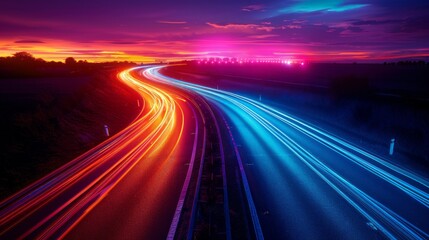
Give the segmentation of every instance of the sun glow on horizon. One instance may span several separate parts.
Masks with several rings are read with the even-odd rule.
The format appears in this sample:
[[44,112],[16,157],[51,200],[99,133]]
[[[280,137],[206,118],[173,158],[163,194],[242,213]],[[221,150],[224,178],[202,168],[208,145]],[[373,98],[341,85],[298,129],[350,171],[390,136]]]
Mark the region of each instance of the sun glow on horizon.
[[276,44],[268,45],[258,45],[253,46],[252,43],[240,41],[215,39],[193,42],[190,45],[185,42],[168,42],[158,41],[150,43],[128,44],[119,44],[108,42],[96,42],[84,43],[46,39],[42,41],[19,41],[15,39],[9,39],[0,41],[0,57],[4,57],[11,56],[17,52],[28,52],[37,58],[41,58],[47,61],[63,61],[68,57],[72,57],[79,61],[80,60],[91,62],[128,61],[130,62],[141,63],[174,62],[179,61],[218,58],[240,59],[244,62],[248,59],[253,59],[253,61],[281,61],[289,59],[298,61],[302,60],[314,62],[377,62],[395,60],[405,56],[411,58],[418,58],[423,56],[429,55],[429,49],[424,49],[417,53],[404,54],[403,52],[391,51],[370,51],[354,50],[356,51],[324,50],[314,51],[300,47],[294,46],[284,46]]

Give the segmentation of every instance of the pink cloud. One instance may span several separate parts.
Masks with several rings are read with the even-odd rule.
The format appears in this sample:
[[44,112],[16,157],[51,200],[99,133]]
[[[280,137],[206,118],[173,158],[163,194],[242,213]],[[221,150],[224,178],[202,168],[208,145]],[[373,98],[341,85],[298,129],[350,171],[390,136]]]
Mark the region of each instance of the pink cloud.
[[252,11],[260,11],[264,9],[265,8],[264,5],[259,4],[261,5],[254,4],[256,5],[250,5],[246,6],[241,9],[243,11],[251,12]]
[[262,35],[253,35],[248,37],[248,38],[255,39],[265,39],[270,38],[277,37],[280,35],[270,34],[266,34]]
[[161,20],[157,21],[158,23],[169,24],[185,24],[188,22],[184,21],[170,21]]
[[290,25],[286,25],[285,28],[292,29],[300,29],[303,27],[301,25],[293,24],[288,24]]
[[270,32],[275,29],[277,28],[269,26],[254,24],[227,24],[223,25],[207,22],[207,26],[208,25],[214,28],[219,29],[235,30],[244,31],[258,30],[263,31]]

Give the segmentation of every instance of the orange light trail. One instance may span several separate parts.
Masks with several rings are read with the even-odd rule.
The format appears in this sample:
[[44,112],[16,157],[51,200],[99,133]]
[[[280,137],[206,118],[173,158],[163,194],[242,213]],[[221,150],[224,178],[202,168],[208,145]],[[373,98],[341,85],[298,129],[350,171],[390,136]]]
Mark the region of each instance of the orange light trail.
[[[178,161],[173,161],[172,155],[179,155],[186,150],[183,143],[190,139],[184,137],[183,132],[190,126],[185,121],[185,114],[190,114],[189,105],[184,97],[166,89],[148,84],[137,79],[133,74],[134,68],[119,73],[118,77],[121,81],[139,93],[143,101],[141,110],[133,123],[98,146],[45,177],[0,203],[0,237],[27,238],[41,238],[64,237],[72,231],[86,215],[90,213],[131,170],[140,171],[136,166],[154,166],[154,171],[147,173],[143,170],[141,174],[152,174],[151,181],[157,191],[168,191],[168,183],[173,175],[164,173],[174,171],[179,165]],[[151,201],[156,205],[156,200]],[[199,136],[193,136],[196,140]]]

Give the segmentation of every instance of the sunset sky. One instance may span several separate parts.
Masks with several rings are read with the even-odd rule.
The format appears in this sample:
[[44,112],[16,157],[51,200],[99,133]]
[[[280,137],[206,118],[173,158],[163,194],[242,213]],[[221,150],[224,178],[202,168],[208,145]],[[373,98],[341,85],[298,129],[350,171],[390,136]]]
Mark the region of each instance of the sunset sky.
[[125,0],[121,1],[79,0],[7,0],[0,2],[0,56],[8,56],[19,51],[27,51],[38,57],[50,60],[62,60],[70,56],[91,61],[128,60],[139,62],[150,62],[158,60],[181,59],[212,56],[239,57],[263,57],[296,58],[312,61],[386,61],[407,58],[429,60],[429,0],[317,0],[313,1],[301,0],[271,0],[265,1],[231,0],[182,1],[172,0]]

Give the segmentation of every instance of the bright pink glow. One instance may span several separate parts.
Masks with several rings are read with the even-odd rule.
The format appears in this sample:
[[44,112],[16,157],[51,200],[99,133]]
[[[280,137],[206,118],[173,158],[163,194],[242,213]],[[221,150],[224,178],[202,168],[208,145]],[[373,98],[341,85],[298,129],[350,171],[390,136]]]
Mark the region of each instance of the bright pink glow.
[[284,64],[289,66],[292,65],[298,65],[303,66],[304,64],[304,60],[294,59],[270,58],[250,58],[222,57],[224,58],[218,57],[208,57],[206,58],[201,58],[194,60],[199,64],[235,64],[235,63],[244,64],[244,63],[249,64],[263,63],[268,64]]
[[[19,1],[8,1],[0,7],[0,24],[2,31],[0,38],[0,57],[9,56],[20,51],[27,51],[35,56],[48,60],[63,60],[67,57],[97,62],[103,61],[124,60],[139,62],[173,61],[192,59],[203,56],[275,57],[279,56],[300,58],[309,61],[381,61],[405,58],[429,59],[427,16],[425,9],[425,1],[419,0],[414,4],[389,4],[389,1],[382,1],[385,5],[362,3],[367,7],[343,14],[325,9],[315,15],[305,11],[283,12],[285,5],[295,5],[278,0],[245,6],[242,1],[214,1],[208,4],[203,1],[195,1],[190,4],[184,4],[177,1],[165,2],[159,1],[149,4],[144,1],[136,1],[132,4],[123,4],[111,2],[98,6],[97,1],[88,1],[84,9],[73,1],[40,1],[24,4]],[[45,9],[56,9],[55,14],[48,13]]]

